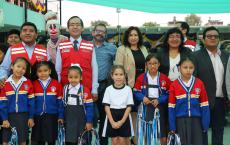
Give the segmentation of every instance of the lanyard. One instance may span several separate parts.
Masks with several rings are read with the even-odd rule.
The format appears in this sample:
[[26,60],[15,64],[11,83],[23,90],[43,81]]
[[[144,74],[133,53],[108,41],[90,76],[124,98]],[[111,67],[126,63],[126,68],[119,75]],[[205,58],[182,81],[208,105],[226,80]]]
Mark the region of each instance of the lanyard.
[[[152,121],[145,121],[145,113],[143,113],[145,110],[143,106],[143,104],[142,103],[139,107],[138,111],[137,124],[137,130],[136,134],[138,141],[138,145],[146,145],[144,144],[151,145],[155,145],[159,144],[158,136],[160,133],[160,115],[159,110],[157,107],[154,112],[154,117]],[[146,138],[146,142],[145,144],[145,140]]]
[[65,129],[63,124],[58,124],[58,145],[64,145],[65,143]]
[[11,130],[12,134],[10,140],[8,144],[11,145],[18,145],[18,136],[17,132],[16,127],[12,127]]

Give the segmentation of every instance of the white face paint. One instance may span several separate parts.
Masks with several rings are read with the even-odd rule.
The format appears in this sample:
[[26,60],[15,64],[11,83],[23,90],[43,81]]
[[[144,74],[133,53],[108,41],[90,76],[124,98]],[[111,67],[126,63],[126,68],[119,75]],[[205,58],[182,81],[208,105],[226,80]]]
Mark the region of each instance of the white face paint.
[[49,20],[46,25],[46,29],[51,39],[55,39],[58,38],[60,31],[60,25],[58,21],[56,20]]

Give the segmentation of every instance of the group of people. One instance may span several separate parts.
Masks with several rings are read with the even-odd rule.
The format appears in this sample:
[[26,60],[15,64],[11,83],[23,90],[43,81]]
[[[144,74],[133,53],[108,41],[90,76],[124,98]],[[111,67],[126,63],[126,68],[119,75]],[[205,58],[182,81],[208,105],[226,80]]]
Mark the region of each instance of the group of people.
[[[108,138],[112,138],[112,145],[120,145],[139,144],[138,139],[146,140],[145,136],[136,136],[136,126],[140,110],[142,108],[143,120],[150,123],[153,119],[155,110],[159,109],[160,135],[160,145],[166,145],[168,133],[180,135],[182,145],[208,145],[208,138],[207,134],[208,128],[212,127],[212,145],[223,145],[225,110],[224,105],[230,98],[230,61],[228,53],[219,49],[220,33],[215,27],[207,27],[203,33],[203,39],[204,47],[195,52],[195,42],[188,41],[187,35],[189,31],[189,27],[182,25],[168,30],[161,48],[155,53],[151,53],[144,47],[142,35],[138,27],[131,26],[125,32],[122,46],[118,48],[112,44],[105,41],[107,30],[105,24],[98,24],[92,29],[93,42],[82,39],[81,35],[84,30],[84,25],[81,17],[73,16],[68,20],[67,26],[70,37],[60,36],[58,28],[57,17],[51,13],[46,15],[47,29],[50,37],[47,48],[36,43],[37,33],[36,25],[30,22],[25,22],[21,27],[19,36],[21,41],[11,45],[8,50],[4,49],[0,69],[0,85],[1,89],[0,98],[0,114],[2,122],[2,144],[7,145],[11,136],[11,127],[16,127],[18,134],[18,141],[20,145],[26,145],[29,135],[29,128],[32,128],[31,139],[31,144],[36,145],[54,145],[57,138],[59,124],[63,124],[65,129],[65,139],[66,145],[77,145],[80,136],[84,130],[90,130],[99,123],[100,145],[108,145]],[[188,49],[187,45],[192,46]]]

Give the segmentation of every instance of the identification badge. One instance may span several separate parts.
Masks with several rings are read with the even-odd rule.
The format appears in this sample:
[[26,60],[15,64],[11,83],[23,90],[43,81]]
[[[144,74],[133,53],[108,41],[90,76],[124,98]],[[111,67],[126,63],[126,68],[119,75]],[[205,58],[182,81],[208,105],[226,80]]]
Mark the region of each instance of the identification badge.
[[63,52],[70,52],[70,51],[69,47],[68,49],[63,49]]

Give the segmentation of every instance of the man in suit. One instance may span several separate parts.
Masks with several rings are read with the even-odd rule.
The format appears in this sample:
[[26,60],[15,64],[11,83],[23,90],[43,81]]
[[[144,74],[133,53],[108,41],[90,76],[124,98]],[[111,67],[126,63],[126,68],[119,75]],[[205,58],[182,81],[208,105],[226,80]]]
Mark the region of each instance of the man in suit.
[[[209,27],[204,30],[203,35],[204,43],[204,47],[200,50],[194,53],[194,55],[196,67],[195,75],[199,78],[204,82],[208,97],[209,101],[210,108],[212,135],[212,145],[223,145],[224,122],[225,116],[224,103],[226,99],[227,95],[225,84],[225,75],[228,58],[229,57],[228,53],[218,48],[220,32],[214,27]],[[207,133],[205,133],[204,138],[204,145],[208,145]]]

